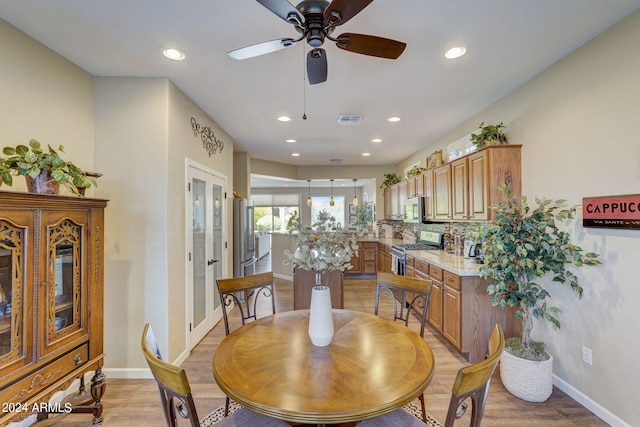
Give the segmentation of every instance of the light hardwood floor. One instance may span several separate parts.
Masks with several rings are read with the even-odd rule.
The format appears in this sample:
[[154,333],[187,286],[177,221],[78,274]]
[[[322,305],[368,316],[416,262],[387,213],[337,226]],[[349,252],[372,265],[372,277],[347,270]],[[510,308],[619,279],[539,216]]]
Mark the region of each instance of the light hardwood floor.
[[[555,388],[549,400],[543,403],[531,403],[520,400],[509,394],[503,386],[497,370],[492,380],[482,426],[526,427],[607,426],[605,423],[564,393]],[[104,427],[160,427],[165,425],[157,389],[153,380],[137,380],[107,379],[107,389],[104,398]],[[219,343],[224,337],[224,326],[221,321],[196,347],[184,363],[195,397],[197,410],[201,419],[224,402],[224,395],[216,385],[211,370],[212,357]],[[459,368],[468,363],[431,329],[427,327],[425,331],[425,339],[432,349],[435,357],[436,367],[433,379],[426,391],[427,411],[442,422],[445,418],[452,385]],[[374,279],[346,279],[344,286],[345,308],[373,313],[375,285]],[[276,279],[276,308],[278,312],[292,310],[292,282]],[[68,427],[89,426],[91,416],[72,414],[56,425]],[[468,426],[468,413],[457,422],[455,426]],[[261,271],[268,269],[269,258],[261,261]],[[419,333],[419,324],[416,319],[410,326]],[[381,316],[391,313],[391,308],[381,309]],[[142,332],[143,325],[132,325]]]

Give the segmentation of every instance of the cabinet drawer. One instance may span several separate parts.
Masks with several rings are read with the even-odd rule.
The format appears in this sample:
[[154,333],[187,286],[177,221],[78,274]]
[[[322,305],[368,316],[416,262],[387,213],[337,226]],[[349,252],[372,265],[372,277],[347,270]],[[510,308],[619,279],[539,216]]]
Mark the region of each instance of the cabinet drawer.
[[376,253],[375,249],[365,247],[365,248],[363,252],[364,260],[367,261],[374,261],[376,257]]
[[366,249],[376,249],[376,242],[363,242],[363,247]]
[[376,262],[374,261],[366,261],[364,264],[364,269],[363,273],[366,274],[375,274],[376,272]]
[[415,258],[413,257],[407,256],[406,259],[406,265],[409,266],[415,266]]
[[449,272],[445,271],[444,274],[444,283],[448,285],[450,287],[457,290],[460,290],[460,277]]
[[440,268],[433,265],[430,265],[429,274],[433,280],[443,281],[443,270]]
[[429,264],[425,262],[415,258],[414,265],[416,269],[417,270],[419,270],[423,273],[428,275],[429,273]]
[[15,383],[6,389],[0,392],[0,402],[14,403],[25,402],[37,392],[42,392],[43,389],[53,384],[79,367],[88,362],[88,343],[85,344],[66,354],[49,364],[43,367],[32,374]]

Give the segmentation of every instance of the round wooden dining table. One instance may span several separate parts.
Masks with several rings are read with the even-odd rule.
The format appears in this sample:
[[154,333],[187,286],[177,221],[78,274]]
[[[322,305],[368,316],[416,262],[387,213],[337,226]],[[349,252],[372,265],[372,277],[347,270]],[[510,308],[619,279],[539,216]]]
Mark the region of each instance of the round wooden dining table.
[[235,330],[222,341],[213,357],[213,372],[215,380],[224,393],[241,405],[255,412],[290,422],[309,424],[335,424],[367,419],[391,412],[414,400],[426,389],[433,375],[434,359],[431,349],[418,334],[404,325],[383,317],[363,312],[333,309],[333,317],[335,334],[329,347],[315,347],[307,336],[309,310],[299,310],[280,313],[254,321]]

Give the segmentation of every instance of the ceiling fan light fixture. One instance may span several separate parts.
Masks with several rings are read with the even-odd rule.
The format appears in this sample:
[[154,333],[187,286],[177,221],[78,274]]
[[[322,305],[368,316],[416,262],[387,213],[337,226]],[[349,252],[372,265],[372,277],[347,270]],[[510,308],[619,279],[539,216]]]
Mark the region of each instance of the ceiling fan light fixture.
[[445,57],[449,59],[454,59],[458,58],[462,56],[466,53],[466,48],[461,46],[457,46],[450,49],[445,53]]
[[180,61],[186,59],[186,55],[184,51],[174,48],[165,48],[162,52],[165,57],[172,60],[176,61]]

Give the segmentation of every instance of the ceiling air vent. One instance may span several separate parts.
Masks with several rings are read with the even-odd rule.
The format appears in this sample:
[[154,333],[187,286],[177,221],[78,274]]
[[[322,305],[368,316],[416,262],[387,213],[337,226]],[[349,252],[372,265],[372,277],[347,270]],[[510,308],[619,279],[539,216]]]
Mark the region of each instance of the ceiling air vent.
[[363,114],[341,114],[343,115],[339,115],[338,122],[339,125],[344,126],[356,126],[361,124],[363,118]]
[[330,164],[334,165],[338,165],[342,164],[342,159],[330,159]]

